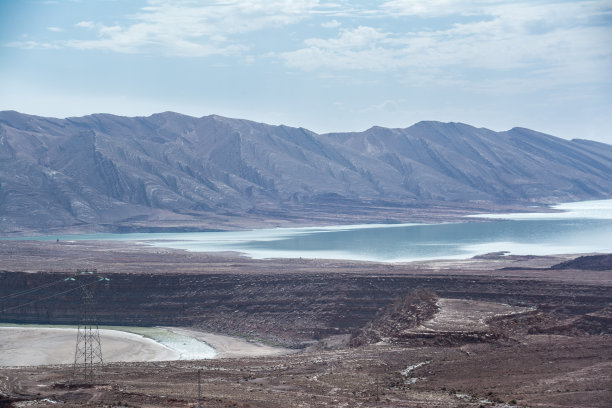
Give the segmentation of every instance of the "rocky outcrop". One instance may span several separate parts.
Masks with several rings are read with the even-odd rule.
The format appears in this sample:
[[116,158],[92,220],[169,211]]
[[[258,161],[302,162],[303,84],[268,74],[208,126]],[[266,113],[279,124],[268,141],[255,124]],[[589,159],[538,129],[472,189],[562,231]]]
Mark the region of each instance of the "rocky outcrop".
[[380,342],[384,339],[394,341],[401,337],[406,330],[415,328],[425,321],[432,318],[439,309],[436,303],[437,297],[433,292],[425,290],[418,290],[397,299],[380,313],[353,337],[350,344],[356,346]]
[[602,271],[607,270],[612,270],[612,254],[605,254],[599,255],[582,256],[574,259],[557,264],[552,266],[551,269],[568,269],[591,270],[598,270]]

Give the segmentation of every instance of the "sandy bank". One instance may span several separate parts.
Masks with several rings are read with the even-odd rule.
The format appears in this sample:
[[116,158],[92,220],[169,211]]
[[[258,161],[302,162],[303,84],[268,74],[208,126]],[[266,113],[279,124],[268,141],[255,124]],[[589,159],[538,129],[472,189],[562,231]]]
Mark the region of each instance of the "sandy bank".
[[[0,327],[0,366],[15,366],[61,364],[73,364],[76,341],[76,329],[68,328],[5,327]],[[100,336],[104,361],[109,362],[155,361],[174,360],[180,358],[178,353],[154,341],[135,334],[114,330],[100,329]]]
[[[70,328],[16,327],[0,327],[0,366],[25,366],[59,364],[73,364],[76,338],[76,329]],[[185,359],[180,350],[174,350],[149,338],[136,334],[118,330],[100,329],[100,336],[104,361],[111,362],[160,361]],[[276,355],[289,353],[294,350],[277,347],[273,347],[239,338],[197,331],[192,329],[167,327],[163,329],[174,333],[204,342],[214,348],[216,353],[215,358],[232,358]]]
[[295,350],[279,347],[270,346],[256,342],[251,342],[241,338],[198,331],[193,329],[165,327],[167,330],[203,341],[215,349],[217,358],[231,358],[252,357],[278,355],[295,352]]

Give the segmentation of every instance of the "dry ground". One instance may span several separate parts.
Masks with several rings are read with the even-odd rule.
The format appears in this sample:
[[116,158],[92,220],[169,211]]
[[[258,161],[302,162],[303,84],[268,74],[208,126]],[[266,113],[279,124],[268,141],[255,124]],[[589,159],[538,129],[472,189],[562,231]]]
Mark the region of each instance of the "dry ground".
[[[319,283],[349,281],[349,276],[365,276],[359,291],[343,293],[332,301],[346,306],[354,295],[364,304],[378,300],[367,296],[369,284],[376,290],[378,276],[385,282],[403,275],[455,285],[457,297],[452,301],[454,288],[443,288],[448,295],[439,301],[440,313],[422,324],[422,333],[409,333],[409,340],[398,338],[359,347],[347,347],[349,333],[311,341],[311,346],[291,355],[246,358],[224,358],[215,360],[138,363],[113,363],[105,366],[95,385],[71,384],[72,366],[53,366],[0,368],[0,406],[197,407],[197,373],[201,368],[203,406],[210,407],[504,407],[612,407],[612,339],[610,333],[611,270],[596,271],[533,269],[499,269],[506,267],[548,267],[572,257],[489,257],[461,262],[419,263],[399,265],[317,260],[281,260],[253,261],[231,255],[192,254],[176,251],[133,246],[106,246],[89,243],[69,244],[0,242],[1,269],[16,271],[67,271],[86,266],[110,273],[147,274],[172,274],[256,276],[257,292],[244,292],[253,297],[282,292],[289,283],[273,277],[289,272],[313,278],[267,306],[290,308],[292,299],[305,306],[326,288]],[[238,316],[253,317],[252,323],[274,330],[268,314],[253,315],[248,307]],[[515,290],[530,290],[531,305],[503,306],[510,299],[524,296]],[[309,311],[311,320],[324,310],[319,302]],[[302,320],[298,310],[287,322]],[[226,322],[238,314],[228,310]],[[452,332],[459,333],[450,341],[443,341]],[[432,331],[440,335],[435,339],[426,336]],[[266,282],[274,282],[275,287],[266,289]],[[478,284],[478,292],[469,291]],[[478,336],[462,337],[475,332]],[[333,310],[325,309],[325,317]],[[519,314],[503,317],[493,315]]]
[[97,385],[67,387],[71,374],[71,367],[61,366],[1,370],[0,387],[15,398],[27,401],[13,406],[92,406],[181,407],[197,406],[197,370],[202,369],[202,393],[205,407],[366,407],[383,406],[406,407],[484,407],[513,405],[531,407],[609,407],[612,400],[609,377],[612,373],[612,346],[609,338],[596,336],[580,338],[540,336],[494,344],[477,344],[460,347],[411,347],[380,345],[349,349],[308,351],[290,356],[159,363],[114,363],[106,366]]

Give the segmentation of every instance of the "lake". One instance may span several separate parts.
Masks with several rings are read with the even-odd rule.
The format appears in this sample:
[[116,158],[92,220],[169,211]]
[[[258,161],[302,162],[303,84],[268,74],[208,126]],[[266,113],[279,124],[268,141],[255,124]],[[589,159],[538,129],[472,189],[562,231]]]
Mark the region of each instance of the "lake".
[[466,217],[466,222],[435,224],[372,224],[326,227],[284,228],[241,231],[182,233],[94,234],[36,237],[26,238],[41,240],[126,240],[155,246],[205,252],[236,251],[256,259],[269,258],[317,258],[396,262],[433,259],[460,259],[491,252],[504,251],[519,255],[537,255],[583,253],[612,253],[612,200],[600,200],[563,204],[552,207],[563,212],[518,214],[482,214]]

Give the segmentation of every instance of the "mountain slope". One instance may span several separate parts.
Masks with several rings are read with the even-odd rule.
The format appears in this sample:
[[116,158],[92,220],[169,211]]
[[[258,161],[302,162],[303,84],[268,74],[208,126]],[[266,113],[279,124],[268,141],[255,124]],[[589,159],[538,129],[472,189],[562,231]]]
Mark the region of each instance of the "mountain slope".
[[519,127],[502,133],[455,123],[421,122],[405,129],[372,128],[363,132],[319,135],[305,129],[269,125],[243,120],[211,116],[196,118],[171,112],[133,118],[102,114],[66,119],[45,118],[6,111],[0,114],[0,231],[101,230],[129,229],[138,226],[192,228],[243,226],[271,219],[300,221],[321,219],[349,221],[389,219],[388,208],[395,218],[408,219],[401,214],[404,208],[438,204],[450,206],[492,207],[496,205],[558,202],[612,197],[612,146],[583,140],[568,141]]
[[607,151],[599,147],[599,152],[579,141],[568,141],[526,129],[516,128],[506,132],[495,132],[458,123],[420,122],[406,129],[388,129],[374,127],[364,132],[325,135],[353,151],[356,157],[364,152],[393,168],[380,169],[379,179],[388,178],[391,184],[401,178],[403,186],[417,197],[446,200],[529,201],[551,202],[575,200],[590,197],[610,197],[610,173],[612,162],[612,153],[609,145]]

